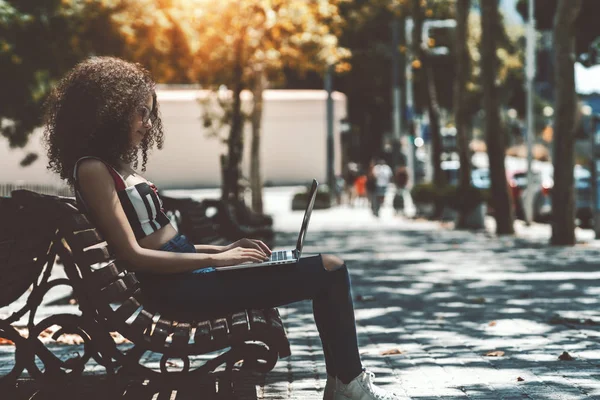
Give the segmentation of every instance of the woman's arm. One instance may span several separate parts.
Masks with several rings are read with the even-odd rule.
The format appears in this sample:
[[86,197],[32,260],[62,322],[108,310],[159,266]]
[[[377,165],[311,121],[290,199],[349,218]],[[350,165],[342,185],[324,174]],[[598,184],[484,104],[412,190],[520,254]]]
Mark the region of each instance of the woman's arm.
[[225,251],[227,246],[211,245],[194,245],[195,248],[197,252],[202,253],[212,254],[221,253],[221,252]]
[[264,253],[251,249],[234,249],[216,254],[196,253],[176,253],[142,248],[137,241],[118,198],[113,180],[106,166],[100,160],[89,159],[81,162],[78,169],[78,178],[81,194],[89,208],[91,217],[108,243],[115,251],[118,257],[128,262],[134,271],[140,271],[163,274],[181,273],[205,267],[231,265],[247,261],[258,262],[265,260]]

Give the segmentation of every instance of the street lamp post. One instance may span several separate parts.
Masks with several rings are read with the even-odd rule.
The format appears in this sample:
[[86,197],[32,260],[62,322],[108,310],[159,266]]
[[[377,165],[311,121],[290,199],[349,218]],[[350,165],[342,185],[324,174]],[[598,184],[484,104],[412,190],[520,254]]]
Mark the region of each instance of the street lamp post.
[[528,0],[528,17],[529,21],[527,27],[527,40],[526,51],[527,60],[526,67],[527,89],[527,188],[525,194],[525,217],[527,225],[531,223],[533,215],[533,173],[532,168],[533,152],[534,130],[533,97],[533,81],[535,77],[535,21],[534,8],[535,0]]
[[334,135],[333,131],[334,127],[334,122],[333,91],[333,65],[329,65],[325,74],[325,90],[327,94],[326,105],[326,117],[327,139],[326,153],[327,165],[326,171],[327,175],[327,183],[329,188],[330,198],[333,202],[335,195],[334,156]]
[[399,20],[395,18],[392,23],[392,108],[392,123],[393,129],[392,152],[392,166],[395,170],[401,163],[401,158],[400,154],[401,148],[401,128],[402,124],[401,105],[400,70],[400,58],[399,49],[401,29]]

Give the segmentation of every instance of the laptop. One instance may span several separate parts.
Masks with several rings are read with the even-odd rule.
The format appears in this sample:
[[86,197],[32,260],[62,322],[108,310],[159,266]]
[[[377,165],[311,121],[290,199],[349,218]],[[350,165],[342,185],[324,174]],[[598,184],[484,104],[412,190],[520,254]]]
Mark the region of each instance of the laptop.
[[295,249],[277,251],[273,251],[269,260],[261,263],[246,263],[235,265],[215,268],[217,272],[251,268],[295,263],[300,259],[307,229],[314,204],[316,198],[318,183],[314,178],[309,192],[307,204],[303,220]]

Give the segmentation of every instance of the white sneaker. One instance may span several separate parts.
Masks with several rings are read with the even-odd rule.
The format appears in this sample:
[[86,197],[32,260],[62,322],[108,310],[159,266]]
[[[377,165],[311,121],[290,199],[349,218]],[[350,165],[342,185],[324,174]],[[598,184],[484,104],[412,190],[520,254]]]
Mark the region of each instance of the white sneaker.
[[334,377],[328,374],[327,377],[326,384],[324,389],[324,393],[323,400],[334,400],[336,385],[337,378]]
[[334,396],[334,400],[399,400],[399,398],[394,394],[379,388],[373,384],[374,374],[365,370],[360,375],[355,378],[347,385],[338,380]]

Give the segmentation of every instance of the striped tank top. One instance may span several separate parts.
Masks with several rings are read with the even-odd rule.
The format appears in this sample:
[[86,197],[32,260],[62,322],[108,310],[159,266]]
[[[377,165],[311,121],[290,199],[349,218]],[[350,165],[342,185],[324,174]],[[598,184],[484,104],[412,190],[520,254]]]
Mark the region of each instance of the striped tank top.
[[82,157],[75,165],[73,173],[75,185],[74,184],[76,200],[87,214],[89,210],[79,191],[79,185],[77,177],[77,168],[80,161],[90,158],[97,159],[103,162],[106,166],[114,181],[118,197],[137,240],[139,240],[149,235],[170,223],[169,219],[166,215],[161,201],[156,186],[150,182],[142,182],[132,186],[127,186],[124,179],[115,168],[97,157]]

